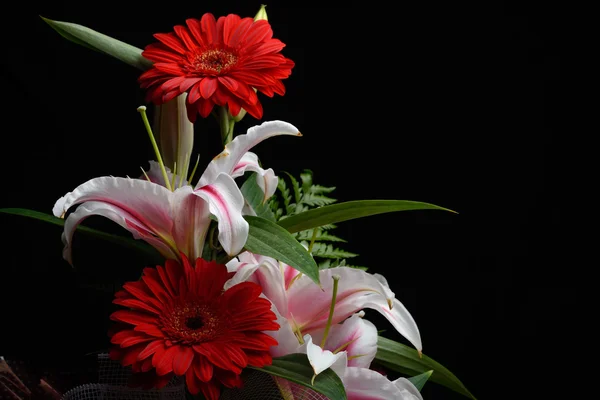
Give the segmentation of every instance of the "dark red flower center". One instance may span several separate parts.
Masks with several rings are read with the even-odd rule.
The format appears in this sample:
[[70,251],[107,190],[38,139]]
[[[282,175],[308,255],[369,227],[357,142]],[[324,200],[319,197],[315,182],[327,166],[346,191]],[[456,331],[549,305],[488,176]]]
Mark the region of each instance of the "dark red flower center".
[[202,328],[204,324],[201,317],[189,317],[186,322],[186,326],[191,329],[194,330]]
[[198,302],[198,303],[175,304],[165,310],[161,316],[162,330],[170,341],[192,344],[211,340],[217,336],[227,325],[227,319],[220,312],[210,305]]
[[223,49],[212,49],[197,53],[190,54],[189,59],[188,71],[193,73],[208,74],[220,74],[229,70],[232,66],[236,64],[238,57],[234,54]]

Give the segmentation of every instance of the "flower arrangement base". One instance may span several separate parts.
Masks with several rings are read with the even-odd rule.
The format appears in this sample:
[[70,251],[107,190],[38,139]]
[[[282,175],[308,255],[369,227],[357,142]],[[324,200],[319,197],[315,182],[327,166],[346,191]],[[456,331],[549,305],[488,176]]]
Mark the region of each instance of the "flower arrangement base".
[[159,390],[155,389],[151,389],[133,388],[128,386],[128,382],[132,373],[130,368],[123,367],[119,362],[111,360],[107,353],[100,353],[97,358],[98,364],[98,383],[94,383],[81,385],[74,388],[65,393],[62,400],[170,400],[186,400],[186,394],[185,385],[183,380],[175,377],[163,388]]

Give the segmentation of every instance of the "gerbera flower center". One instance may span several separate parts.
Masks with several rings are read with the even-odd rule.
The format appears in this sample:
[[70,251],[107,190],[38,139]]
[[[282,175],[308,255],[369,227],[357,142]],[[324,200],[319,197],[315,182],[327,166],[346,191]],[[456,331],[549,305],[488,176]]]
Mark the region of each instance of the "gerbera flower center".
[[226,318],[209,304],[201,303],[190,303],[186,302],[185,304],[176,304],[168,309],[165,309],[161,317],[162,329],[171,341],[191,344],[210,340],[217,336],[222,329],[226,328],[227,322]]
[[237,56],[230,52],[222,49],[211,49],[198,54],[194,54],[191,58],[190,68],[192,72],[218,74],[225,72],[233,66],[237,61]]
[[186,320],[186,326],[189,328],[194,330],[202,328],[204,324],[201,317],[191,317]]

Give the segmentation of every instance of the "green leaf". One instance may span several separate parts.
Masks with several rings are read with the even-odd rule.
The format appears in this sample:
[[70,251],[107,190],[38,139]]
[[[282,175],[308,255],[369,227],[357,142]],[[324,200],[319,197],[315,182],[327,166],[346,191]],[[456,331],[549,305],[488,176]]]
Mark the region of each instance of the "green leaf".
[[314,259],[302,245],[288,232],[275,223],[260,217],[248,216],[244,216],[250,227],[247,241],[244,247],[250,252],[267,256],[272,257],[291,266],[312,279],[315,283],[319,284],[319,272],[318,267]]
[[430,380],[446,387],[474,400],[476,399],[456,376],[446,368],[434,360],[423,354],[421,358],[417,351],[410,347],[386,338],[378,336],[378,349],[375,357],[375,361],[383,366],[395,371],[411,376],[433,370]]
[[311,170],[307,169],[305,169],[300,175],[300,176],[302,183],[302,189],[304,193],[308,193],[311,189],[311,187],[313,184],[313,174]]
[[311,383],[314,373],[306,355],[295,353],[273,359],[273,364],[261,368],[253,367],[249,367],[290,381],[307,387],[325,396],[330,399],[341,400],[347,399],[343,384],[339,377],[329,368],[318,375],[314,380],[314,384]]
[[431,204],[422,202],[399,200],[362,200],[358,201],[352,201],[325,206],[300,213],[281,220],[277,223],[281,226],[292,233],[325,225],[378,214],[400,211],[419,210],[431,209],[435,210],[454,211]]
[[313,245],[311,253],[316,257],[335,259],[342,258],[349,258],[356,257],[358,254],[348,252],[334,247],[330,244],[320,243],[315,242]]
[[301,201],[302,195],[299,183],[292,175],[284,171],[285,174],[289,177],[292,184],[293,189],[294,193],[294,200],[298,205]]
[[[314,228],[317,229],[317,234],[314,241],[343,242],[347,242],[347,241],[331,234],[318,228]],[[300,241],[304,240],[308,241],[312,240],[313,234],[313,229],[309,230],[303,231],[297,233],[295,237]]]
[[406,378],[420,391],[421,391],[425,384],[432,374],[434,370],[431,370],[412,377]]
[[275,216],[268,203],[264,202],[264,194],[256,180],[257,174],[253,172],[248,177],[240,189],[244,197],[248,203],[256,213],[260,217],[267,219],[271,221],[275,221]]
[[112,56],[130,65],[145,71],[152,66],[152,62],[143,57],[141,49],[98,32],[84,26],[72,23],[56,21],[42,17],[40,17],[61,35],[67,39],[73,42],[96,51]]
[[[80,225],[76,228],[76,231],[92,236],[91,237],[113,243],[139,251],[145,253],[151,257],[158,259],[161,257],[157,250],[144,242],[137,240],[107,233]],[[0,213],[22,216],[50,223],[61,226],[64,226],[65,219],[55,217],[55,216],[33,210],[18,208],[0,208]]]
[[338,200],[321,195],[310,193],[305,193],[302,197],[302,203],[309,206],[318,207],[335,203]]

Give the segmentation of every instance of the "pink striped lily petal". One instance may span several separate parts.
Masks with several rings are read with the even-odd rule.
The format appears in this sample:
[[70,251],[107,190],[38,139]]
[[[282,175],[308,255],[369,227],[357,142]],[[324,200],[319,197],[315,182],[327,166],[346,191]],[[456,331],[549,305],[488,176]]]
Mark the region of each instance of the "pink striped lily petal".
[[211,161],[204,172],[195,188],[200,188],[213,182],[220,173],[233,174],[235,168],[246,153],[253,147],[262,141],[270,137],[280,135],[286,135],[301,136],[300,132],[293,125],[283,121],[268,121],[248,129],[247,133],[236,137],[230,143],[226,145],[224,150]]
[[241,251],[245,244],[248,236],[249,226],[242,215],[242,211],[244,204],[244,198],[232,177],[224,173],[220,173],[210,184],[202,186],[194,191],[194,194],[204,199],[209,205],[210,212],[217,217],[218,221],[219,237],[219,241],[228,255],[235,256]]
[[[348,356],[348,366],[368,368],[375,357],[377,350],[377,330],[374,324],[367,320],[363,319],[364,311],[355,314],[340,324],[332,325],[327,338],[324,348],[331,351],[345,351]],[[324,329],[309,332],[316,343],[321,343],[324,333]]]
[[413,318],[403,305],[397,300],[388,296],[393,293],[380,282],[374,275],[358,269],[343,267],[320,270],[320,280],[323,290],[316,285],[308,277],[303,276],[291,285],[287,293],[289,301],[289,311],[303,332],[315,330],[326,326],[330,307],[333,287],[333,275],[340,275],[334,315],[332,322],[339,323],[354,313],[365,308],[372,308],[380,312],[389,320],[399,333],[406,337],[418,350],[422,351],[422,344],[418,328]]
[[404,377],[392,382],[378,372],[366,368],[354,367],[348,367],[345,371],[341,378],[345,388],[348,400],[386,400],[390,399],[405,400],[423,400],[422,396],[413,384]]

